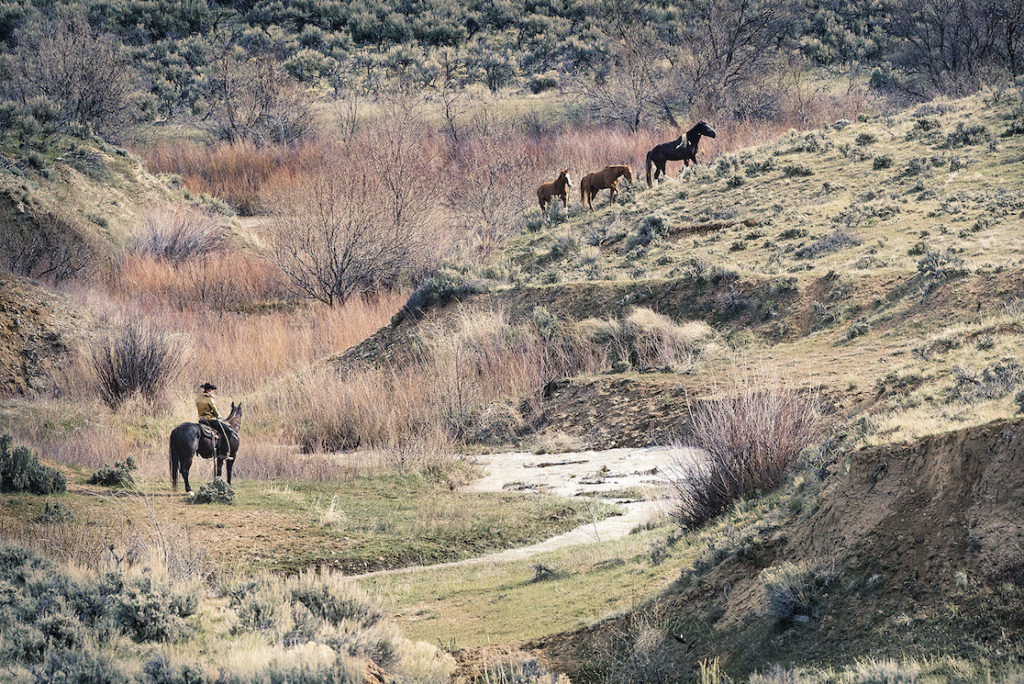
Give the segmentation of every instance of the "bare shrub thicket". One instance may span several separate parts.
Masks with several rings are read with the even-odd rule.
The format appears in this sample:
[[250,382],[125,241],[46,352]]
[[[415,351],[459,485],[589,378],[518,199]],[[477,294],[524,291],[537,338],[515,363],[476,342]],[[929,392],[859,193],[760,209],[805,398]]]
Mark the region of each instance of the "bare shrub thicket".
[[138,88],[128,53],[116,36],[99,32],[91,27],[83,10],[61,10],[56,18],[31,24],[18,37],[18,47],[13,56],[9,87],[25,99],[42,96],[57,106],[59,120],[65,123],[91,124],[96,130],[117,136],[134,117],[132,98]]
[[[599,368],[603,363],[602,350],[573,337],[570,330],[547,336],[533,323],[511,323],[504,311],[463,313],[454,330],[434,329],[425,332],[426,343],[415,361],[404,365],[338,373],[326,368],[308,375],[273,400],[291,407],[290,436],[309,450],[376,448],[392,452],[399,461],[413,462],[412,451],[429,460],[451,452],[454,445],[478,435],[482,423],[492,426],[498,403],[503,405],[505,414],[518,412],[518,404],[533,397],[551,379]],[[316,402],[294,400],[295,395],[320,397]],[[521,419],[516,415],[506,418],[510,425]]]
[[92,243],[76,230],[69,213],[63,207],[52,211],[40,212],[30,216],[12,216],[5,213],[0,214],[0,265],[11,272],[24,277],[47,280],[58,285],[81,274],[95,262],[97,250]]
[[93,349],[91,360],[101,398],[114,409],[131,396],[138,394],[148,401],[156,401],[181,370],[185,359],[185,348],[178,338],[137,318],[125,321]]
[[275,223],[269,228],[267,256],[305,296],[330,305],[343,303],[354,294],[395,289],[416,281],[431,271],[447,250],[450,241],[447,225],[438,219],[436,189],[437,170],[432,157],[424,153],[415,134],[416,121],[412,112],[395,110],[391,123],[375,130],[368,138],[351,143],[324,158],[324,163],[297,182],[275,202]]
[[211,66],[210,112],[206,125],[216,137],[232,143],[246,141],[257,144],[276,143],[292,144],[310,136],[316,131],[318,125],[312,102],[272,56],[248,58],[242,49],[230,43],[223,47]]
[[174,262],[184,262],[207,254],[212,251],[222,242],[222,231],[216,218],[204,212],[181,207],[152,207],[144,213],[140,227],[133,236],[131,247],[133,253]]
[[691,406],[688,445],[696,448],[699,452],[682,454],[674,460],[670,485],[675,496],[674,515],[676,522],[685,529],[698,527],[721,513],[734,502],[754,492],[768,492],[781,484],[802,450],[821,435],[823,422],[821,405],[817,395],[785,386],[777,379],[738,374],[722,386],[716,387],[711,398]]

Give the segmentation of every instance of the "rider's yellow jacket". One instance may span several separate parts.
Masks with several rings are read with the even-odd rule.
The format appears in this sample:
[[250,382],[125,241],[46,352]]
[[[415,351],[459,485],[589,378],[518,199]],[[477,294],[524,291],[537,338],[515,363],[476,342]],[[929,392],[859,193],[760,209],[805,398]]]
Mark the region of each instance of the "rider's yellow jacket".
[[198,412],[199,420],[212,420],[219,419],[220,415],[212,396],[206,392],[202,392],[196,399],[196,405]]

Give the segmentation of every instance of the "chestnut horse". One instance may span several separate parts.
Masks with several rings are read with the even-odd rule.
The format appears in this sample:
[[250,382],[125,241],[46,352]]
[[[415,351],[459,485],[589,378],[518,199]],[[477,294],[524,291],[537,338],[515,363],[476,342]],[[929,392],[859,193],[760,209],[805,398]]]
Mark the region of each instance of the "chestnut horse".
[[559,174],[558,178],[553,182],[540,185],[537,190],[537,194],[541,210],[543,211],[548,203],[555,197],[561,198],[563,202],[563,207],[567,209],[567,199],[568,195],[567,190],[572,184],[568,174],[568,169],[563,169]]
[[683,161],[686,167],[691,163],[696,164],[696,156],[700,139],[703,135],[715,139],[716,133],[705,121],[701,121],[685,134],[685,143],[682,136],[674,140],[658,145],[649,151],[646,157],[646,179],[648,187],[652,186],[652,176],[651,172],[652,164],[656,167],[653,178],[656,179],[663,174],[667,176],[666,165],[668,161]]
[[216,457],[215,477],[219,477],[226,459],[227,483],[231,483],[232,468],[239,446],[239,432],[242,415],[242,404],[235,405],[232,401],[230,413],[226,421],[232,428],[229,438],[229,453],[227,459],[216,454],[216,441],[206,436],[202,427],[197,423],[184,422],[172,430],[169,443],[169,464],[173,490],[177,488],[177,479],[179,471],[183,479],[186,491],[191,497],[193,493],[188,478],[193,459],[196,454],[207,459]]
[[616,186],[619,178],[624,176],[629,182],[633,182],[633,174],[629,165],[614,165],[607,167],[601,171],[589,174],[583,177],[580,183],[581,203],[589,206],[590,210],[594,210],[592,200],[600,190],[609,189],[610,193],[609,205],[613,204],[617,190]]

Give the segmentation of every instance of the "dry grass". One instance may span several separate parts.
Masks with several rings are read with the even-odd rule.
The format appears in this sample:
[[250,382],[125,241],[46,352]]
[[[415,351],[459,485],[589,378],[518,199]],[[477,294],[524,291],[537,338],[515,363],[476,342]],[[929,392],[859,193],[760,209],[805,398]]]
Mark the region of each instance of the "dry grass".
[[[386,450],[400,467],[435,460],[452,451],[456,442],[472,439],[484,423],[491,424],[497,402],[510,411],[521,401],[536,397],[537,391],[554,378],[598,369],[604,357],[599,350],[573,339],[546,339],[532,323],[512,324],[504,310],[462,313],[452,331],[437,328],[424,331],[424,347],[417,361],[406,366],[354,371],[342,376],[326,368],[314,370],[268,400],[266,410],[270,416],[291,406],[286,433],[306,450],[370,448]],[[315,402],[298,400],[308,396],[319,397]]]

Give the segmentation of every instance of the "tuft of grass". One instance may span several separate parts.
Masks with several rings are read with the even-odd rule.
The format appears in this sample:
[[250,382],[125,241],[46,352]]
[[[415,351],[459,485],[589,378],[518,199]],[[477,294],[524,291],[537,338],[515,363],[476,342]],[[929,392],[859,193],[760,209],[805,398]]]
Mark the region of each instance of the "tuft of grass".
[[805,563],[797,564],[786,562],[767,568],[761,572],[761,580],[763,584],[766,613],[779,624],[790,625],[809,621],[820,617],[818,610],[825,590],[836,576],[835,568],[818,563]]

